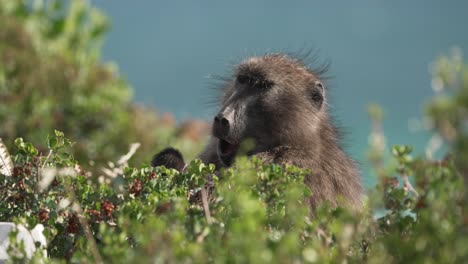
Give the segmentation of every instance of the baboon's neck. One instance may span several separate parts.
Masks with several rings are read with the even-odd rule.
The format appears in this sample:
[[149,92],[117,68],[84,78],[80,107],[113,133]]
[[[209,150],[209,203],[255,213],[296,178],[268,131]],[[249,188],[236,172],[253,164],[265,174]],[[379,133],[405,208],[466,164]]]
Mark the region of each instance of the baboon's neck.
[[[339,148],[338,143],[338,136],[337,129],[333,125],[328,115],[325,114],[307,126],[296,126],[296,129],[291,129],[292,133],[279,145],[298,150],[305,155],[311,156],[315,158],[320,159],[324,150],[335,150]],[[301,123],[306,125],[306,122]]]
[[335,151],[339,149],[338,144],[338,133],[326,113],[320,116],[314,116],[314,119],[310,119],[310,115],[302,115],[290,118],[289,122],[285,122],[282,126],[277,128],[278,130],[274,131],[273,142],[270,137],[266,139],[262,137],[258,138],[255,149],[248,153],[253,154],[264,152],[277,153],[282,153],[278,150],[290,150],[299,155],[310,157],[316,160],[323,158],[323,152]]

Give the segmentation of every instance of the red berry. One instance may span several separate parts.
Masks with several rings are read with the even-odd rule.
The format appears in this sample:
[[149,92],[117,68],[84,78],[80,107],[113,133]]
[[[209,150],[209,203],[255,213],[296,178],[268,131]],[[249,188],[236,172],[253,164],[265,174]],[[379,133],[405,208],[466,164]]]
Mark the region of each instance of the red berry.
[[91,220],[94,222],[99,222],[101,219],[101,212],[98,211],[93,209],[90,209],[85,212],[87,212],[90,217],[91,215]]
[[155,172],[151,172],[148,178],[151,180],[157,178],[157,174]]
[[78,216],[77,218],[76,214],[71,214],[70,216],[69,214],[68,221],[67,232],[69,233],[76,234],[78,231],[79,225],[78,220]]
[[13,168],[13,176],[16,177],[21,176],[19,175],[23,174],[23,168],[18,166],[17,166]]
[[171,203],[170,202],[167,202],[163,203],[159,205],[158,206],[156,210],[156,211],[158,214],[162,214],[168,211],[171,207]]
[[419,209],[425,208],[426,206],[426,204],[423,198],[421,198],[417,201],[416,206],[416,208]]
[[48,209],[40,209],[38,213],[38,216],[41,223],[46,222],[49,218],[49,214],[50,210]]
[[136,195],[134,196],[139,196],[141,192],[142,188],[142,184],[140,180],[134,179],[129,191],[131,192],[129,193]]
[[390,187],[397,188],[399,186],[399,182],[397,178],[395,177],[389,177],[391,178],[386,178],[384,181],[385,186]]
[[101,210],[105,216],[110,217],[111,217],[113,212],[115,208],[115,205],[107,200],[105,200],[102,205],[101,208]]

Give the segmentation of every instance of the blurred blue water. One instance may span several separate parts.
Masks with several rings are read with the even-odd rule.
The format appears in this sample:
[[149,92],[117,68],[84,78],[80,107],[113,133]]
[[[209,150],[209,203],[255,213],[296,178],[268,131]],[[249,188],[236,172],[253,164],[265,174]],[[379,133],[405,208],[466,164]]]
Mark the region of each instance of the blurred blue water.
[[[346,149],[353,157],[361,162],[363,170],[367,172],[365,156],[370,126],[365,109],[368,102],[377,102],[386,109],[385,130],[388,144],[415,144],[416,153],[422,154],[428,138],[428,133],[408,131],[408,119],[423,116],[423,102],[431,96],[429,64],[439,55],[447,53],[454,45],[468,52],[468,35],[465,30],[468,23],[468,1],[442,1],[428,0],[406,1],[363,0],[355,1],[252,1],[246,0],[228,1],[118,1],[96,0],[92,2],[111,18],[113,25],[104,47],[104,59],[117,62],[120,69],[135,89],[136,101],[173,113],[180,119],[192,117],[210,118],[216,109],[206,105],[213,92],[208,88],[212,82],[207,76],[224,74],[231,63],[236,62],[247,56],[274,51],[297,51],[302,49],[317,48],[322,59],[329,59],[332,63],[330,74],[335,77],[329,82],[332,111],[347,132]],[[365,179],[367,187],[375,181],[368,177]]]

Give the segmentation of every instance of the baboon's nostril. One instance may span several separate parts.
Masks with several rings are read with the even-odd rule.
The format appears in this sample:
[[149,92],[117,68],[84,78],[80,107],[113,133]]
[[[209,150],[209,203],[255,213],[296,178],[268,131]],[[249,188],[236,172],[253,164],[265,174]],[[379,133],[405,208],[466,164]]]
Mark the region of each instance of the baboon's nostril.
[[229,122],[226,118],[222,118],[221,121],[221,125],[222,127],[226,132],[229,128]]
[[225,118],[222,114],[219,114],[214,117],[214,121],[213,126],[214,133],[220,136],[224,137],[228,135],[230,126],[229,120]]

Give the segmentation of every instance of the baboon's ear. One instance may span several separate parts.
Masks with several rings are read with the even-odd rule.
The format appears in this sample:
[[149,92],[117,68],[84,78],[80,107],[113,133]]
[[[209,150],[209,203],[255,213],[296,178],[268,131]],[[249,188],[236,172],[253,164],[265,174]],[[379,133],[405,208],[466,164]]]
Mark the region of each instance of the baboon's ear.
[[312,87],[311,86],[310,96],[314,105],[319,109],[322,107],[325,96],[325,89],[321,81],[316,80],[318,81],[314,81]]
[[167,168],[172,168],[177,170],[180,172],[182,171],[185,165],[185,163],[182,154],[177,150],[173,148],[167,148],[162,151],[156,154],[153,158],[151,164],[154,167],[160,166],[164,166]]

